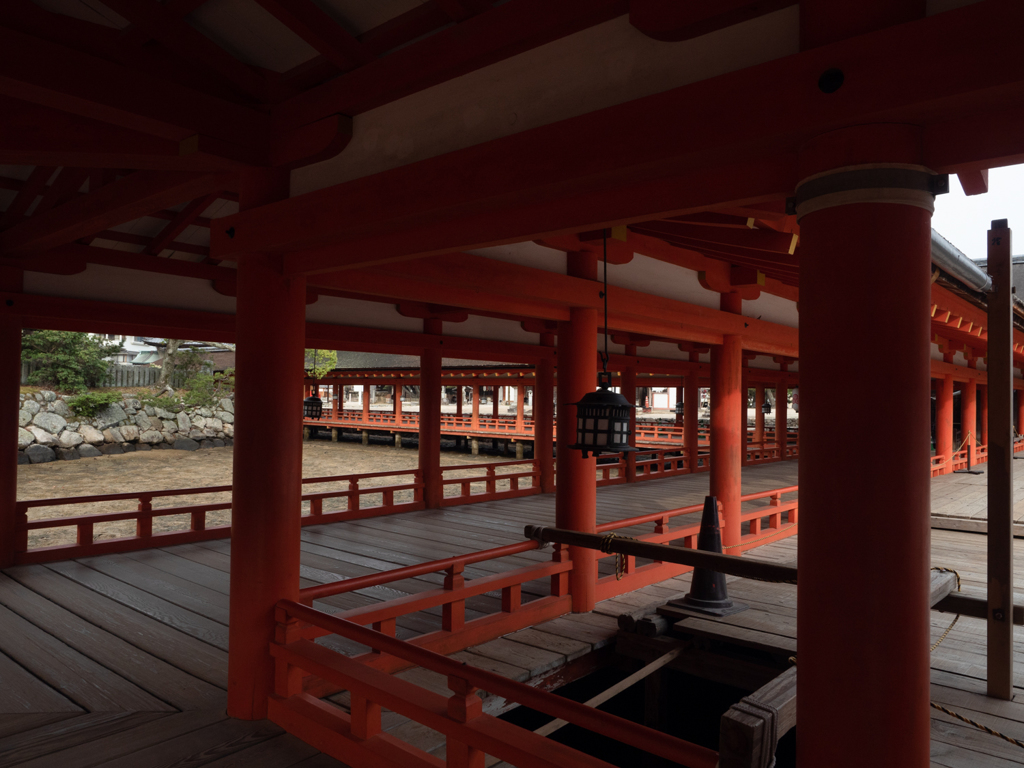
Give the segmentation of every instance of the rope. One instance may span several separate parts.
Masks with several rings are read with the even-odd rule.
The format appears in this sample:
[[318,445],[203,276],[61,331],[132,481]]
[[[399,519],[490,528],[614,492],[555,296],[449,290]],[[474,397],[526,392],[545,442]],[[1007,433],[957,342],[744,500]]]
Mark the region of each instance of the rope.
[[774,768],[776,761],[776,753],[779,739],[778,728],[779,712],[775,706],[750,697],[745,697],[732,707],[732,709],[765,720],[765,726],[761,732],[761,763],[755,768]]
[[[930,648],[930,652],[934,651],[946,638],[957,623],[961,614],[957,614],[952,622],[940,637]],[[931,571],[953,573],[956,579],[956,591],[961,592],[961,578],[959,573],[954,569],[942,567],[932,567]]]
[[625,574],[625,564],[626,556],[621,553],[611,551],[612,542],[616,539],[636,541],[637,540],[631,537],[619,536],[614,533],[607,533],[602,538],[600,544],[600,550],[607,554],[612,554],[615,556],[616,578],[617,581],[621,580]]

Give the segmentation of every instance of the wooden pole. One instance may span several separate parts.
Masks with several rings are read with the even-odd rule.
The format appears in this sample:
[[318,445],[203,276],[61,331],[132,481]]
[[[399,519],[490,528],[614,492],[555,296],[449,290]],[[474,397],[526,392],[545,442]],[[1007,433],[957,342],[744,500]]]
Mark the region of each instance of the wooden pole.
[[[420,388],[418,430],[418,464],[423,484],[423,500],[427,509],[440,509],[443,496],[442,474],[440,461],[441,439],[441,352],[438,346],[423,348],[420,358]],[[437,319],[424,319],[424,333],[438,336],[442,335],[442,321]]]
[[1011,233],[1006,220],[993,221],[988,236],[988,268],[994,287],[988,298],[988,354],[987,367],[989,392],[988,509],[987,554],[988,558],[987,679],[988,696],[1011,700],[1013,693],[1013,434],[1012,419],[1013,387]]
[[975,450],[977,443],[977,379],[971,378],[963,386],[961,392],[961,411],[962,439],[967,440],[966,447],[969,453],[969,460],[972,467],[977,461]]
[[[688,459],[690,472],[698,470],[699,452],[699,380],[697,372],[692,372],[685,378],[684,399],[684,445]],[[689,356],[690,362],[699,362],[699,353],[690,351]]]
[[[19,402],[21,367],[21,317],[5,313],[0,318],[0,440],[0,545],[0,568],[12,566],[18,546],[16,507],[17,495],[17,466],[18,450],[16,437],[19,424]],[[18,293],[22,291],[22,270],[11,267],[0,266],[0,290]]]
[[942,475],[952,471],[954,446],[953,425],[954,380],[952,375],[945,375],[942,380],[937,394],[936,407],[936,455],[946,456],[946,463],[942,471]]
[[[555,489],[554,461],[552,452],[554,432],[554,361],[548,357],[538,362],[536,368],[536,385],[534,395],[534,456],[539,464],[541,493],[553,493]],[[554,335],[549,333],[540,334],[540,345],[547,347],[554,346]]]
[[764,384],[758,384],[755,388],[755,396],[754,400],[755,418],[754,436],[753,438],[755,443],[764,443],[764,417],[763,408],[765,396]]
[[[625,399],[635,406],[636,398],[636,374],[637,370],[635,365],[626,365],[621,372],[621,393]],[[636,482],[636,452],[626,452],[625,457],[625,474],[627,482]],[[630,421],[628,443],[632,446],[636,447],[636,411],[634,406],[629,412]],[[627,345],[625,352],[626,356],[636,358],[636,345]]]
[[[739,544],[741,537],[740,508],[743,429],[740,419],[742,360],[742,338],[734,335],[725,335],[722,345],[713,346],[711,352],[712,393],[710,494],[716,496],[722,507],[724,522],[722,534],[724,547]],[[722,294],[721,310],[738,314],[742,312],[740,297],[736,294]]]
[[[306,294],[305,278],[283,276],[279,257],[255,253],[239,260],[236,315],[237,363],[230,582],[228,685],[228,715],[242,719],[265,719],[276,666],[267,650],[276,633],[275,606],[282,599],[297,600],[299,587],[299,552],[302,442],[297,410],[302,395]],[[242,171],[240,196],[242,211],[288,196],[288,171],[255,171]],[[265,435],[275,434],[275,450],[266,451]]]
[[368,381],[363,384],[362,391],[362,417],[363,423],[368,423],[369,419],[371,402],[373,394],[374,385]]

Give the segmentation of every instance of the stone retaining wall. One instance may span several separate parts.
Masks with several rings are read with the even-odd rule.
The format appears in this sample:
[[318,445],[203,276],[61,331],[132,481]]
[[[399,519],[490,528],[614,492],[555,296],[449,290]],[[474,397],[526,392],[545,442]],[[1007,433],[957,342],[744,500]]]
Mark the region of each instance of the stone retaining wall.
[[216,406],[185,408],[176,413],[152,406],[144,406],[136,397],[125,395],[121,403],[112,403],[92,418],[78,417],[66,402],[73,397],[45,391],[20,395],[18,440],[19,464],[38,463],[158,449],[196,450],[203,448],[228,446],[232,444],[234,415],[233,398],[220,399]]

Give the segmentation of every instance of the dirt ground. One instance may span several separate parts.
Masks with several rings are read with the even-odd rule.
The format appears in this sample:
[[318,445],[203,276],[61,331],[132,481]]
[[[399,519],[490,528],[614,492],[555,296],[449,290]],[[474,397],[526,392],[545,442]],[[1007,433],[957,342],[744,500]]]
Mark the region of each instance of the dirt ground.
[[[202,488],[230,485],[232,481],[233,448],[227,447],[195,451],[157,450],[18,467],[18,500],[51,499],[162,490]],[[313,478],[415,469],[419,460],[416,447],[400,448],[382,444],[363,446],[356,442],[334,442],[315,440],[303,443],[303,478]],[[137,509],[137,499],[64,504],[28,508],[28,521],[133,511]],[[76,529],[74,525],[29,531],[29,549],[75,543]],[[191,505],[224,504],[230,501],[230,493],[203,493],[152,499],[153,509]],[[477,455],[448,449],[441,452],[442,467],[512,461],[514,457],[484,453]],[[135,520],[94,523],[94,540],[133,536],[137,530]],[[190,512],[153,518],[153,533],[189,529],[191,520]],[[359,488],[413,483],[411,475],[362,480]],[[304,494],[348,489],[348,481],[304,485]],[[206,512],[206,528],[230,524],[230,509]],[[323,512],[346,509],[346,497],[323,499]],[[485,469],[445,471],[445,478],[483,476]],[[361,495],[362,508],[381,505],[383,496],[378,493]],[[528,471],[528,465],[497,468],[497,474]],[[413,490],[395,492],[395,502],[412,501]],[[458,495],[459,486],[448,486],[445,495]],[[486,486],[481,482],[473,484],[473,493],[482,492]],[[521,479],[521,487],[529,486],[529,478]],[[499,482],[498,488],[508,487],[508,480]],[[304,514],[309,510],[309,501],[303,503]]]

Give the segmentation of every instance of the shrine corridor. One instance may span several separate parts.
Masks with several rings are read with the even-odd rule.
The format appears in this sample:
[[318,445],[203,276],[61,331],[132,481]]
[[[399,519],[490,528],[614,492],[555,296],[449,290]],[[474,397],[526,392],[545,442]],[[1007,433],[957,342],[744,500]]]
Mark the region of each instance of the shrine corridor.
[[[9,569],[0,578],[0,764],[7,766],[137,766],[187,764],[194,766],[298,766],[313,768],[340,764],[267,722],[244,722],[226,718],[229,541],[225,540]],[[302,529],[303,587],[521,541],[524,524],[554,524],[554,496],[545,494]],[[566,616],[454,655],[473,665],[549,688],[587,672],[595,651],[614,643],[619,613],[663,602],[688,588],[688,574],[599,604],[592,614]],[[985,698],[985,625],[965,616],[932,655],[932,698],[1019,739],[1024,737],[1024,703]],[[598,489],[598,523],[699,503],[708,489],[707,473]],[[751,605],[751,610],[724,619],[733,632],[772,635],[775,644],[795,643],[796,586],[729,579],[731,595]],[[1024,765],[1024,751],[932,711],[932,762],[942,766]],[[972,533],[934,530],[932,563],[959,570],[965,589],[984,589],[985,538]],[[315,606],[329,612],[437,588],[433,574],[318,601]],[[782,462],[743,469],[744,494],[797,484],[797,462]],[[948,509],[960,493],[963,507],[974,503],[984,477],[946,476],[933,481],[934,507]],[[443,757],[443,736],[409,721],[385,713],[385,729]],[[516,568],[549,559],[549,552],[532,551],[466,568],[466,577]],[[398,636],[406,638],[440,628],[440,610],[400,618]],[[798,537],[759,546],[756,557],[786,561],[796,560]],[[399,676],[444,693],[444,678],[414,667]],[[494,594],[467,600],[467,619],[493,609]],[[933,641],[943,633],[953,616],[932,612]],[[505,701],[488,698],[484,711],[501,712]],[[602,560],[602,576],[612,572],[612,559]],[[1024,694],[1024,672],[1014,681]],[[343,693],[334,702],[348,703]]]

